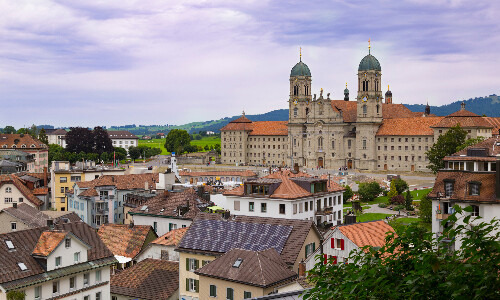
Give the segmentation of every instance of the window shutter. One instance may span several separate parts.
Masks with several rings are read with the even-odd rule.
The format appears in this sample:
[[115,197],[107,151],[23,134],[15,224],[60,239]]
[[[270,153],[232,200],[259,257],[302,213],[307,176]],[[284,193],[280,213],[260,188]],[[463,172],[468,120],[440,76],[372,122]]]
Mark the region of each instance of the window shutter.
[[341,241],[341,250],[344,250],[344,239],[339,240]]
[[315,246],[315,242],[313,242],[313,244],[312,249],[313,247],[312,251],[313,253],[316,249]]
[[195,290],[198,294],[199,292],[199,280],[195,280]]
[[332,264],[337,264],[337,256],[333,256],[333,259]]
[[328,261],[327,254],[323,254],[324,260],[324,264],[326,265]]
[[189,291],[189,278],[186,278],[186,291]]
[[331,248],[334,249],[335,247],[335,239],[333,238],[331,238]]
[[186,270],[189,271],[190,270],[189,267],[189,258],[186,258]]
[[195,262],[195,269],[199,269],[199,260],[196,259]]

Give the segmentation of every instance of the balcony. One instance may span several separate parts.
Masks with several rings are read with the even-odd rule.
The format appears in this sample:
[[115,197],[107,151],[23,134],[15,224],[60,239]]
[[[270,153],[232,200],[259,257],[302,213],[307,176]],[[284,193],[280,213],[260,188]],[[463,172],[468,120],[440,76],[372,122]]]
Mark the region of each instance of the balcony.
[[99,209],[95,209],[95,214],[98,215],[107,215],[109,213],[109,209],[107,208],[97,208]]
[[446,214],[439,212],[441,211],[436,211],[436,219],[438,220],[442,220],[447,219],[450,215],[451,214]]
[[333,207],[325,207],[322,209],[318,209],[315,214],[318,215],[329,215],[333,213]]

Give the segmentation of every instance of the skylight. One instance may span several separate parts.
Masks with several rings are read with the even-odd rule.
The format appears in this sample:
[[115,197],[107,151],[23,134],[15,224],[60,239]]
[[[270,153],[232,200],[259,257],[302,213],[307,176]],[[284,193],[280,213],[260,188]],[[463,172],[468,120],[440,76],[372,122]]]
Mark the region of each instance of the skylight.
[[242,258],[238,258],[234,263],[232,267],[239,268],[243,260]]
[[13,241],[7,240],[5,242],[7,246],[9,249],[13,249],[15,248],[12,242]]
[[18,262],[18,264],[19,268],[23,271],[27,270],[27,268],[25,264],[21,262]]
[[141,209],[141,211],[145,211],[148,207],[149,206],[142,206]]

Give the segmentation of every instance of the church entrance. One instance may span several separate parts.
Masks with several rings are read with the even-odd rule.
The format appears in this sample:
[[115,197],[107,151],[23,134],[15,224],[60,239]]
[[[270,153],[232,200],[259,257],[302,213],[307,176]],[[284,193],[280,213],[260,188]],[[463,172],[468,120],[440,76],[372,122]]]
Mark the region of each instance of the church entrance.
[[388,165],[386,164],[384,164],[384,170],[388,170]]
[[348,160],[347,165],[348,169],[352,169],[353,165],[352,160]]
[[411,171],[415,171],[415,165],[411,165]]
[[321,169],[322,168],[324,167],[323,158],[324,157],[319,157],[318,160],[318,165]]

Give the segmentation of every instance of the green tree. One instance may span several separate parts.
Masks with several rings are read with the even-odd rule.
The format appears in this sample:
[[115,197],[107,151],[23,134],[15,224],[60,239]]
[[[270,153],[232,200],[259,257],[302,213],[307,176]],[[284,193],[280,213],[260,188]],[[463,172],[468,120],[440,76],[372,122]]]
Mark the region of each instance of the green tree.
[[3,129],[3,133],[8,134],[14,134],[16,133],[16,129],[12,126],[7,126]]
[[47,147],[49,147],[48,151],[48,155],[49,165],[51,165],[52,161],[65,161],[69,160],[68,154],[64,148],[59,145],[55,144],[51,144]]
[[456,148],[464,144],[468,132],[462,129],[458,123],[456,126],[452,127],[444,134],[439,136],[438,140],[434,144],[429,151],[426,152],[430,163],[427,167],[435,173],[440,169],[444,168],[444,163],[443,158],[452,154],[456,152]]
[[41,128],[40,133],[39,131],[38,139],[43,143],[47,145],[49,144],[48,141],[48,137],[44,128]]
[[[389,233],[386,238],[386,244],[381,247],[366,246],[350,253],[349,264],[334,264],[330,258],[325,265],[322,258],[308,274],[308,279],[315,287],[303,292],[303,299],[327,300],[334,299],[500,299],[500,276],[498,276],[500,269],[500,221],[495,219],[489,222],[474,222],[475,226],[470,226],[472,220],[470,215],[464,216],[462,209],[456,205],[454,214],[442,223],[451,222],[456,224],[445,229],[443,236],[436,238],[424,228],[414,224],[402,228],[400,234]],[[462,241],[461,249],[450,251],[447,247],[443,247],[444,239],[455,239],[459,234]],[[471,206],[464,210],[471,213]],[[457,223],[458,218],[463,222]]]
[[398,192],[397,192],[395,180],[391,180],[390,187],[390,189],[388,193],[387,194],[388,199],[391,199],[398,195]]
[[[113,149],[114,153],[114,157],[115,156],[117,160],[122,160],[126,159],[127,155],[127,150],[123,148],[119,147],[114,147]],[[113,153],[109,153],[111,154],[110,159],[111,161],[113,158]]]
[[408,189],[405,196],[405,207],[408,211],[409,210],[412,208],[412,202],[413,198],[409,189]]
[[128,152],[132,160],[135,160],[141,157],[141,150],[137,147],[131,146],[133,147],[129,147]]
[[190,137],[187,131],[178,129],[172,129],[167,135],[165,139],[165,148],[170,152],[175,152],[179,154],[182,154],[187,146],[190,145]]
[[96,126],[93,130],[92,132],[92,136],[93,142],[92,152],[99,154],[99,155],[104,152],[111,152],[113,151],[113,147],[112,142],[108,134],[108,132],[101,127],[100,126]]
[[394,182],[396,190],[398,194],[399,195],[403,193],[403,192],[409,188],[409,187],[406,181],[405,181],[402,179],[398,178],[396,179],[391,180],[391,185],[393,181]]
[[17,291],[16,290],[12,291],[8,291],[6,296],[7,300],[25,300],[25,296],[26,296],[25,292],[21,291]]
[[472,146],[485,140],[485,137],[479,136],[475,138],[470,138],[465,141],[462,145],[460,145],[456,148],[456,152],[458,152],[470,146]]
[[419,211],[418,213],[423,222],[427,223],[431,223],[432,221],[432,200],[427,197],[427,195],[424,195],[421,199],[419,206]]
[[358,193],[361,201],[366,202],[373,201],[381,192],[382,191],[380,186],[377,182],[373,181],[374,182],[365,183],[361,183],[359,184]]
[[29,134],[29,132],[27,128],[19,128],[16,133],[19,134]]
[[207,150],[211,150],[210,149],[208,145],[205,145],[204,148],[204,150],[209,151]]
[[354,196],[354,194],[350,186],[346,185],[345,187],[344,185],[345,190],[343,194],[343,199],[344,203],[345,203]]

